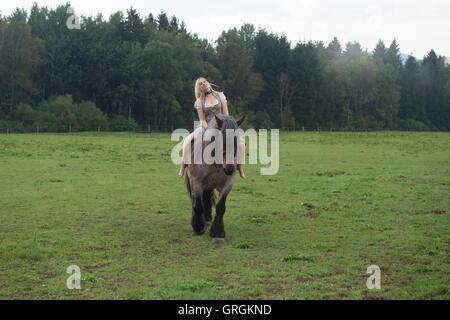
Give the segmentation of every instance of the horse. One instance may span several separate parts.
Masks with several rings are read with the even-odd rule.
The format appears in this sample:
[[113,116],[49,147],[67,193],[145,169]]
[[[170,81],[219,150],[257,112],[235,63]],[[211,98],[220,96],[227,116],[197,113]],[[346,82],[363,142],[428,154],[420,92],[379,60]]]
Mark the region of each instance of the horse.
[[[210,235],[213,243],[223,243],[225,240],[225,230],[223,220],[226,208],[225,204],[228,195],[232,188],[236,171],[237,159],[236,155],[237,151],[237,138],[234,134],[234,154],[232,158],[235,159],[230,163],[225,162],[227,158],[226,153],[227,132],[235,134],[240,125],[244,122],[246,115],[243,116],[237,121],[231,116],[220,114],[212,118],[208,123],[207,129],[196,139],[192,139],[191,144],[191,162],[187,167],[187,171],[185,180],[187,190],[192,202],[192,210],[191,225],[195,234],[200,235],[204,234],[208,226],[211,226],[210,231]],[[212,156],[215,157],[215,149],[223,150],[223,161],[208,164],[201,153],[201,162],[194,163],[195,153],[199,150],[198,145],[202,147],[200,150],[205,150],[211,143],[215,143],[216,138],[212,141],[205,141],[204,136],[210,128],[216,129],[221,133],[223,143],[222,148],[213,149]],[[212,206],[215,206],[216,215],[212,223]],[[217,201],[214,190],[218,190],[219,196]]]

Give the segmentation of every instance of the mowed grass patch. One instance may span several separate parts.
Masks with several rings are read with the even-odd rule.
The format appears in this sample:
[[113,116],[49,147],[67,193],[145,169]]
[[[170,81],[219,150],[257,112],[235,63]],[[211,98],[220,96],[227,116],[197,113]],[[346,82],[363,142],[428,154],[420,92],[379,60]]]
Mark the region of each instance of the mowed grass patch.
[[[226,239],[225,244],[212,244],[208,235],[195,236],[190,226],[191,206],[183,180],[176,178],[179,166],[172,163],[170,156],[174,144],[168,134],[88,133],[76,134],[0,135],[0,299],[449,299],[449,231],[450,136],[445,133],[376,132],[367,133],[325,132],[305,133],[281,132],[279,172],[273,176],[260,175],[261,165],[245,165],[247,181],[236,177],[234,187],[228,198],[225,217]],[[381,270],[381,290],[368,290],[366,268],[377,264]],[[81,268],[81,290],[69,290],[66,285],[70,264]]]

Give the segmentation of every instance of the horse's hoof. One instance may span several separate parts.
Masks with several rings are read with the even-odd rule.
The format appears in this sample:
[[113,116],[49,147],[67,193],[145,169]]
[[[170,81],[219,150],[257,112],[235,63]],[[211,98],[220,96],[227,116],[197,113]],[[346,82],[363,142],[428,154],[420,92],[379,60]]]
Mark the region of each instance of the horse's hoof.
[[224,243],[225,241],[225,239],[223,238],[212,238],[212,243]]
[[202,230],[195,230],[195,229],[193,230],[194,234],[198,235],[202,235],[205,234],[205,233],[207,229],[207,226],[206,223]]

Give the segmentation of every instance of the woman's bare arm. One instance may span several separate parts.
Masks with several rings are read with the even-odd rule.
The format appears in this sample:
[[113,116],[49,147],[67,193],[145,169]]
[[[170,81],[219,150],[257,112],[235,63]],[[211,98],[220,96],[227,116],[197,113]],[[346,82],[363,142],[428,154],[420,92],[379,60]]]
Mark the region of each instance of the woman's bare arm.
[[222,112],[223,114],[228,116],[229,115],[227,103],[225,100],[223,103],[222,101]]
[[199,118],[199,119],[201,123],[204,128],[207,128],[207,123],[202,109],[200,108],[197,109],[197,110]]

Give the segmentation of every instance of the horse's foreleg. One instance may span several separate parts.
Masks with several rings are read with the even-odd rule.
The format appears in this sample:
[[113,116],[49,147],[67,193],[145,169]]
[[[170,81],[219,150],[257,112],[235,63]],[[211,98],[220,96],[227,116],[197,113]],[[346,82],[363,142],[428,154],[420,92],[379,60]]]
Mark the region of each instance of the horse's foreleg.
[[191,224],[193,229],[196,234],[200,235],[204,233],[206,228],[205,218],[204,213],[202,198],[202,194],[194,193],[192,195],[192,213]]
[[211,225],[212,221],[212,207],[214,194],[214,190],[205,190],[203,193],[203,205],[205,220],[207,225]]
[[224,242],[225,237],[225,233],[223,219],[226,208],[225,204],[228,192],[224,194],[221,194],[218,202],[216,206],[216,213],[214,221],[211,227],[210,234],[213,243],[219,243]]

